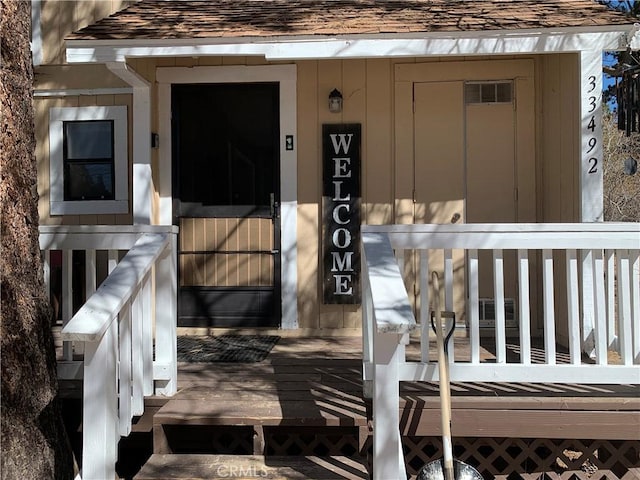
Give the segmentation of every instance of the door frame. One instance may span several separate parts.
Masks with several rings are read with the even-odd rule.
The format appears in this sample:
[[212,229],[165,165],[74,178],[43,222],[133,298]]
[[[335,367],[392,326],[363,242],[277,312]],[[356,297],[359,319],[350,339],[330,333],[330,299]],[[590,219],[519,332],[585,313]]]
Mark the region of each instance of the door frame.
[[173,206],[172,187],[171,105],[171,84],[277,82],[279,86],[280,118],[280,210],[281,232],[280,246],[281,254],[280,290],[281,294],[281,329],[298,329],[297,288],[297,156],[296,139],[297,135],[296,100],[297,69],[295,64],[286,65],[235,66],[169,67],[157,67],[156,72],[156,80],[158,84],[159,158],[158,181],[158,219],[160,224],[172,225],[172,210]]

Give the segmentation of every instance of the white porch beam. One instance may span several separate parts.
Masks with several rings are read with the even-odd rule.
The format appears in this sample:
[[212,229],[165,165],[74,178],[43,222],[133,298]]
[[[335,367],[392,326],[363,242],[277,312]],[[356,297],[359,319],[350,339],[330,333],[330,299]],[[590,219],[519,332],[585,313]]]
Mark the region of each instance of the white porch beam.
[[106,63],[107,68],[130,85],[133,89],[132,135],[133,149],[133,195],[132,199],[133,223],[141,225],[150,225],[152,221],[152,194],[154,190],[151,169],[151,116],[150,83],[123,61]]
[[588,51],[620,50],[635,42],[636,26],[614,26],[595,31],[582,28],[572,28],[543,31],[464,32],[445,35],[438,33],[380,35],[373,37],[362,36],[326,37],[257,37],[229,39],[105,40],[72,40],[67,42],[67,62],[72,63],[91,63],[122,62],[129,57],[156,57],[226,55],[264,56],[268,60],[319,59],[328,58],[355,58],[472,55],[492,55],[532,53],[550,53]]

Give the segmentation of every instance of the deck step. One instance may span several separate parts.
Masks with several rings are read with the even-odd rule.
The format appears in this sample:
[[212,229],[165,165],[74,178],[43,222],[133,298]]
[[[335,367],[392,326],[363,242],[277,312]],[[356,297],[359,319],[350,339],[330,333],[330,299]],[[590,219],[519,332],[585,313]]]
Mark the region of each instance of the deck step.
[[272,480],[286,480],[309,479],[321,480],[338,479],[369,479],[366,466],[366,460],[359,457],[354,458],[341,456],[321,457],[271,456],[252,455],[248,456],[238,455],[183,454],[154,454],[134,478],[136,480],[210,480],[236,478],[250,479],[257,478]]
[[344,426],[367,426],[367,414],[365,402],[357,397],[330,400],[326,398],[306,399],[292,399],[279,400],[273,399],[243,398],[238,394],[236,398],[216,399],[205,401],[199,399],[179,398],[171,400],[158,411],[154,418],[154,424],[207,425],[233,425]]

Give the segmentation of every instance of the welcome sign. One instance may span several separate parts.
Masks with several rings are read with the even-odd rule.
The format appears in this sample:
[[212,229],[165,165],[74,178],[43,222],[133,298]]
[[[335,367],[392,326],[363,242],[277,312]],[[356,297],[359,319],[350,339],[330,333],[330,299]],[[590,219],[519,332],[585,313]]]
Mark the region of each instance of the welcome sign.
[[324,124],[323,129],[323,195],[322,199],[323,211],[323,294],[324,304],[359,304],[361,300],[360,285],[360,259],[361,189],[360,177],[361,167],[361,124]]

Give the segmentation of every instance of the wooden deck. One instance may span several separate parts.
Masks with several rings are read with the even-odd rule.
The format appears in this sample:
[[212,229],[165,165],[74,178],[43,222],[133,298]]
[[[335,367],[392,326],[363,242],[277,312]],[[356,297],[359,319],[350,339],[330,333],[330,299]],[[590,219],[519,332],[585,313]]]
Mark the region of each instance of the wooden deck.
[[[306,338],[283,337],[263,362],[252,364],[179,364],[179,393],[171,399],[153,398],[148,401],[153,417],[145,428],[153,430],[153,455],[135,478],[145,480],[164,478],[224,478],[232,468],[239,472],[257,472],[265,478],[368,478],[368,452],[371,440],[370,402],[362,397],[361,362],[361,341],[358,337]],[[533,385],[525,382],[517,384],[493,384],[469,383],[453,385],[453,436],[459,438],[516,439],[575,439],[635,441],[640,439],[640,388],[636,386]],[[406,439],[440,436],[438,384],[404,383],[401,390],[401,429]],[[455,347],[464,356],[465,341],[461,339]],[[414,456],[413,465],[426,458],[418,452]],[[472,444],[463,442],[464,449]],[[436,447],[434,457],[440,456]]]
[[[264,361],[257,363],[179,363],[178,392],[173,398],[155,397],[147,399],[145,414],[134,427],[134,435],[146,435],[152,442],[152,454],[135,478],[140,480],[230,478],[230,469],[245,474],[239,478],[368,478],[369,461],[367,457],[371,442],[371,404],[362,396],[361,361],[361,338],[355,337],[300,338],[283,336]],[[486,439],[504,457],[509,448],[497,439],[543,439],[556,444],[560,452],[566,450],[566,440],[579,439],[582,450],[588,450],[593,441],[631,442],[632,453],[614,453],[622,443],[615,443],[610,453],[631,466],[633,475],[640,476],[640,385],[603,385],[529,384],[524,378],[521,384],[456,383],[452,385],[452,431],[460,452],[473,449],[477,439]],[[410,470],[414,472],[431,457],[439,458],[440,414],[438,384],[406,382],[401,385],[400,427],[412,457]],[[491,465],[499,454],[494,452],[484,463],[486,478],[493,478],[495,471]],[[465,356],[465,339],[456,339],[456,353]],[[121,459],[128,455],[126,438],[121,444]],[[408,357],[419,355],[409,347]],[[482,354],[489,359],[492,352],[486,351]],[[625,459],[635,455],[636,461]]]

